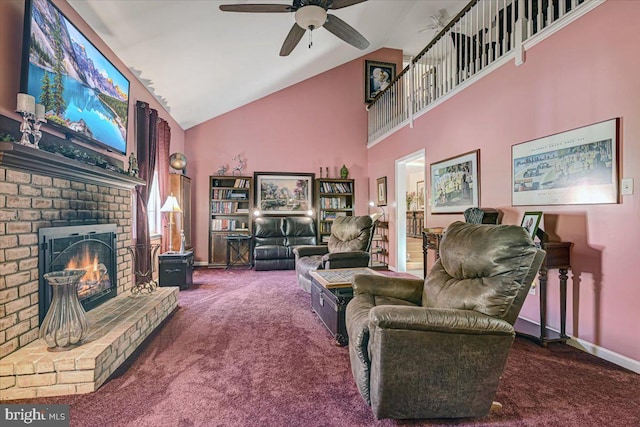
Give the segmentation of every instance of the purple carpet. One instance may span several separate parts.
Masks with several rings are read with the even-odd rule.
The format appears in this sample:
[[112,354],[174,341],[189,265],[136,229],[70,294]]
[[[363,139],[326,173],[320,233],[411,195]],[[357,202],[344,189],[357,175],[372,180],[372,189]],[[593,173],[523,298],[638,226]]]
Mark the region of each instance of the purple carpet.
[[520,338],[516,340],[495,399],[504,405],[502,411],[477,420],[376,421],[358,393],[351,375],[347,347],[338,347],[320,321],[310,309],[309,295],[297,287],[294,271],[211,270],[198,268],[194,274],[194,286],[179,293],[179,308],[96,393],[25,401],[20,403],[65,403],[71,405],[71,426],[371,426],[418,425],[573,426],[623,426],[640,425],[640,376],[565,345],[552,343],[547,349]]

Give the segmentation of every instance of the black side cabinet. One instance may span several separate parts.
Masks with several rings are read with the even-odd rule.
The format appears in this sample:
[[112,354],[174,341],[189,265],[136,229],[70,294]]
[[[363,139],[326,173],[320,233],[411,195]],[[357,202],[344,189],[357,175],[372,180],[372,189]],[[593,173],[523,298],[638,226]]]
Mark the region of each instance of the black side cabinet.
[[159,286],[179,286],[181,290],[190,287],[193,282],[193,265],[194,259],[192,251],[187,251],[183,253],[173,252],[167,252],[159,255]]

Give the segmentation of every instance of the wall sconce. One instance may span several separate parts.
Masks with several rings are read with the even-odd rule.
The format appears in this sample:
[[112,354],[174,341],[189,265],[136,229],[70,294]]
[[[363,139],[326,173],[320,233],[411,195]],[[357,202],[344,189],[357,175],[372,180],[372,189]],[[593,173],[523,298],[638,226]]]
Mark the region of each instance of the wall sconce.
[[163,206],[161,207],[160,212],[169,213],[169,242],[168,251],[172,253],[172,227],[174,223],[173,220],[173,216],[174,212],[177,213],[181,213],[182,211],[180,207],[176,198],[172,193],[168,197]]

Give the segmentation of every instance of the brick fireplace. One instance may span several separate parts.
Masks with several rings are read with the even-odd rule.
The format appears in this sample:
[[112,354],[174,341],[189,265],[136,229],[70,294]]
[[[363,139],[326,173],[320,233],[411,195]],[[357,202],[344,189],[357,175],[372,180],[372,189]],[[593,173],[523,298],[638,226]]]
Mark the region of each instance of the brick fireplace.
[[[161,288],[153,298],[134,300],[130,291],[133,281],[133,266],[127,247],[132,246],[132,190],[143,182],[139,179],[72,160],[64,157],[12,143],[0,142],[0,360],[0,389],[3,399],[81,393],[95,390],[135,348],[177,305],[177,290],[167,292]],[[44,228],[70,227],[110,224],[115,228],[115,280],[118,296],[89,312],[95,326],[89,343],[59,356],[52,357],[38,338],[39,326],[39,252],[38,231]],[[128,323],[124,326],[113,321],[113,312],[121,312]],[[101,316],[102,311],[106,315],[107,322]]]
[[[0,167],[0,328],[0,357],[4,357],[29,343],[37,338],[39,322],[38,297],[39,274],[38,265],[38,230],[43,227],[56,227],[111,223],[116,225],[117,255],[117,273],[118,293],[123,293],[132,287],[132,265],[126,247],[131,245],[132,185],[98,184],[99,177],[94,177],[95,183],[80,182],[74,175],[69,164],[72,160],[60,158],[62,171],[70,173],[68,178],[54,176],[10,168]],[[26,156],[37,154],[60,157],[9,143],[2,143]]]

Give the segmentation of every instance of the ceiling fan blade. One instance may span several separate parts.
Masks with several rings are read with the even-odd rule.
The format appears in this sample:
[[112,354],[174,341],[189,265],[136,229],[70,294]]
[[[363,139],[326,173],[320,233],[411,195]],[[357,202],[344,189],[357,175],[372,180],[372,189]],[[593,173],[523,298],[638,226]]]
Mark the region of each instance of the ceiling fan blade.
[[227,12],[236,12],[269,13],[282,13],[295,11],[292,6],[284,4],[235,4],[233,5],[220,5],[220,10]]
[[328,14],[324,27],[339,38],[359,49],[363,50],[369,47],[369,42],[361,34],[348,24],[336,16]]
[[298,24],[294,23],[294,24],[290,31],[285,39],[280,52],[280,56],[288,56],[293,50],[297,45],[304,34],[305,34],[306,30],[300,27]]
[[329,8],[330,9],[338,9],[350,6],[367,1],[368,0],[334,0],[332,4]]

